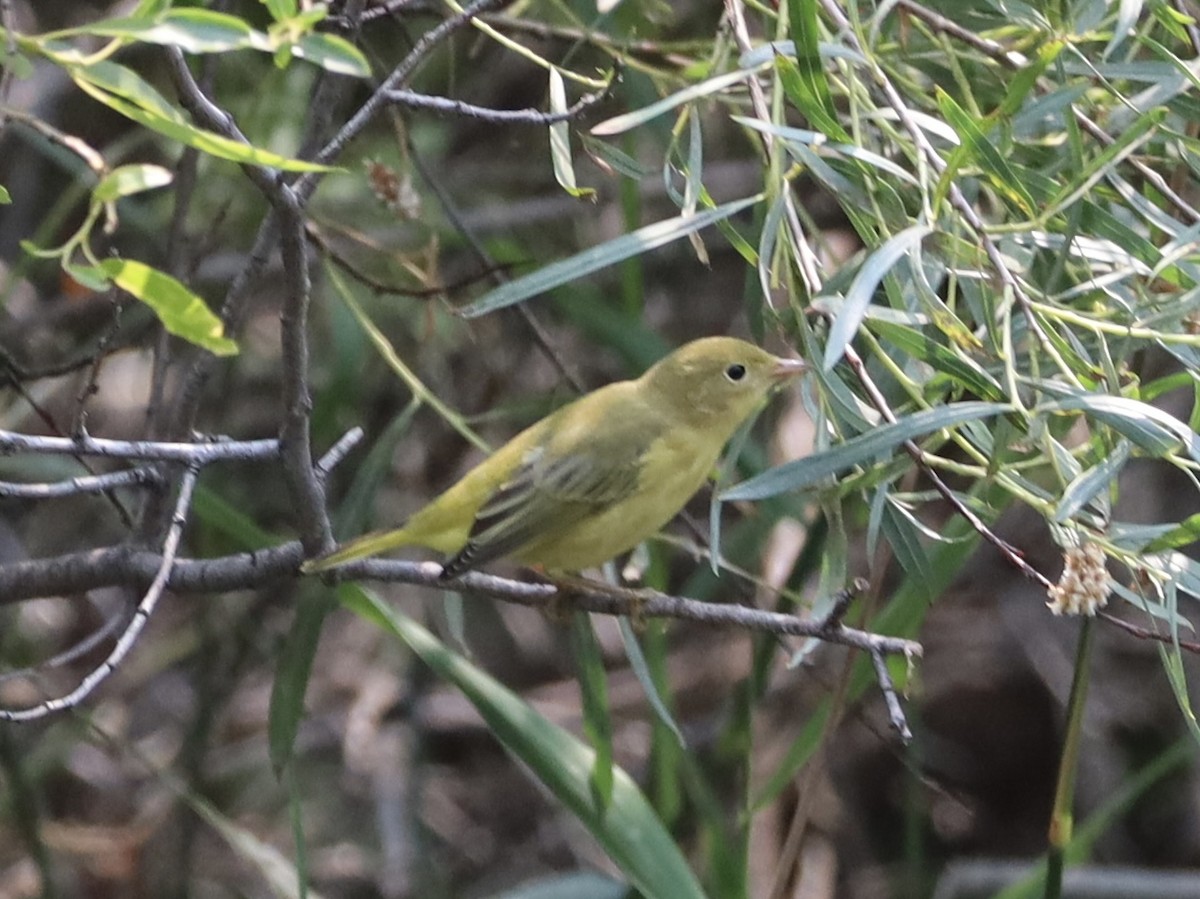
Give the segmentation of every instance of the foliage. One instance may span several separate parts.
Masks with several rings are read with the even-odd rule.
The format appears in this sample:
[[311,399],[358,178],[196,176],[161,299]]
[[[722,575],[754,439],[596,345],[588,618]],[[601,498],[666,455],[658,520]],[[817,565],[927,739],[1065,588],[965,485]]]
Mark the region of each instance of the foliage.
[[[185,559],[136,569],[128,553],[62,564],[8,572],[15,599],[118,585],[136,595],[156,572],[200,593],[287,589],[300,597],[274,673],[269,755],[300,810],[315,801],[297,775],[310,681],[335,609],[325,587],[292,587],[300,559],[367,525],[396,445],[417,442],[436,460],[442,425],[479,447],[547,408],[520,407],[516,379],[498,388],[467,344],[472,334],[500,355],[516,344],[506,317],[521,315],[560,378],[593,377],[606,349],[636,372],[663,350],[653,323],[735,322],[812,360],[803,399],[816,431],[813,454],[772,466],[753,435],[723,473],[711,507],[718,583],[703,570],[680,582],[671,541],[655,542],[640,566],[648,586],[701,598],[730,598],[729,582],[755,583],[766,530],[780,518],[804,519],[809,543],[768,592],[774,609],[822,618],[858,572],[858,546],[875,562],[870,592],[849,619],[875,633],[915,637],[936,600],[985,542],[1045,592],[1057,578],[996,533],[1002,516],[1018,508],[1039,518],[1058,551],[1098,545],[1109,560],[1121,639],[1156,639],[1181,722],[1198,737],[1182,654],[1194,646],[1188,605],[1200,592],[1200,566],[1191,558],[1200,465],[1200,263],[1197,256],[1196,22],[1170,3],[956,4],[727,1],[721,16],[644,4],[474,4],[439,7],[274,0],[220,6],[143,0],[131,14],[30,34],[4,22],[2,112],[71,175],[7,269],[6,304],[22,283],[70,285],[101,305],[121,291],[117,324],[59,337],[53,361],[2,348],[14,397],[3,427],[36,416],[78,439],[103,362],[128,347],[155,353],[139,439],[186,442],[199,430],[233,434],[248,416],[280,436],[272,492],[244,473],[198,489],[190,553],[230,559],[225,581]],[[757,634],[708,754],[693,751],[670,682],[667,630],[624,625],[624,640],[653,731],[641,785],[618,764],[602,645],[581,611],[571,619],[587,746],[420,625],[354,584],[340,587],[341,600],[467,696],[495,736],[594,836],[623,880],[646,896],[781,894],[796,862],[781,849],[775,884],[751,883],[751,826],[835,740],[841,716],[863,696],[910,680],[911,667],[862,652],[768,762],[755,749],[778,637]],[[6,93],[40,67],[52,69],[120,122],[125,138],[97,147],[45,114],[9,108]],[[276,891],[304,891],[306,832],[298,815],[295,871],[207,796],[197,761],[174,788]],[[1121,486],[1135,465],[1167,466],[1187,489],[1186,511],[1149,521],[1122,518]],[[112,501],[133,544],[161,547],[180,511],[153,490]],[[484,240],[460,208],[512,207],[540,191],[571,227],[538,227],[516,215]],[[347,474],[313,464],[313,453],[362,420],[375,441],[369,459]],[[731,263],[745,297],[679,305],[686,271]],[[269,380],[273,397],[237,424],[224,385]],[[64,408],[42,409],[31,385],[78,370],[85,380]],[[446,187],[474,156],[511,159],[510,175]],[[470,601],[449,601],[444,640],[469,644]],[[549,111],[496,109],[509,78]],[[148,455],[146,481],[179,483],[179,457]],[[21,834],[46,883],[56,880],[36,826]],[[38,641],[6,630],[5,657],[23,665]],[[225,252],[238,258],[233,275],[205,282],[202,263]],[[29,187],[1,168],[0,202],[9,211]],[[78,467],[3,469],[23,479],[78,477]],[[212,709],[195,711],[196,759],[212,729]],[[252,600],[235,617],[254,633],[262,607]],[[7,751],[4,770],[15,784],[33,776]],[[1098,839],[1093,828],[1066,856],[1080,862]],[[1183,759],[1174,747],[1153,770],[1163,778]],[[465,408],[492,408],[503,423],[467,416]],[[427,895],[455,895],[464,885],[439,882]],[[752,500],[758,515],[721,515]],[[791,661],[807,661],[818,644],[807,641]],[[612,895],[607,879],[579,895]]]

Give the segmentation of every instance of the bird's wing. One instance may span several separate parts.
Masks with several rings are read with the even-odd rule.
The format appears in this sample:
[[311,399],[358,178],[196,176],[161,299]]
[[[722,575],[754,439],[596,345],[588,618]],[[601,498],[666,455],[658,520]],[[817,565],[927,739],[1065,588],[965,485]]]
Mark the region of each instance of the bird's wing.
[[544,447],[529,453],[507,481],[499,486],[477,512],[468,540],[462,549],[444,563],[442,577],[451,578],[484,563],[513,552],[545,535],[561,531],[592,515],[603,511],[636,491],[644,450],[631,448],[615,454],[607,453],[602,457],[594,451],[586,449],[548,458]]

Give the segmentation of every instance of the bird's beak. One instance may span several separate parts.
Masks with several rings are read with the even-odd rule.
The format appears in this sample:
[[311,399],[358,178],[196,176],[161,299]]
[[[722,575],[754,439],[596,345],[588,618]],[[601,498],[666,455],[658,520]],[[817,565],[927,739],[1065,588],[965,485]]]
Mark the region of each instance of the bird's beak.
[[808,369],[808,365],[805,361],[797,359],[788,359],[776,358],[776,364],[771,372],[771,376],[775,379],[780,381],[796,377]]

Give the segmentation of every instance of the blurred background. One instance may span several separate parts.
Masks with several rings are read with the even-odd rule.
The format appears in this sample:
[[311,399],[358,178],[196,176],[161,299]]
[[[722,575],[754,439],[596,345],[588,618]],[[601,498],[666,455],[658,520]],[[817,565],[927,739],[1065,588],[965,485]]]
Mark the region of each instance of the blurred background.
[[[676,345],[706,334],[735,334],[793,354],[816,316],[796,302],[795,271],[767,288],[729,231],[758,246],[761,208],[477,319],[455,313],[499,284],[677,213],[694,178],[717,205],[762,191],[765,165],[759,138],[713,96],[602,142],[586,128],[738,64],[732,4],[626,2],[609,11],[574,2],[523,2],[488,14],[485,21],[536,55],[602,81],[620,58],[620,79],[570,127],[575,178],[594,195],[574,197],[556,179],[545,125],[496,123],[438,111],[394,107],[347,147],[307,208],[314,295],[310,314],[313,442],[317,455],[356,424],[367,437],[326,485],[339,537],[398,523],[481,458],[459,431],[466,425],[494,445],[578,393],[640,372]],[[167,594],[131,655],[85,707],[30,724],[0,726],[0,897],[298,896],[295,871],[306,865],[312,894],[334,897],[627,896],[627,872],[506,748],[472,702],[376,625],[337,609],[323,585],[283,578],[269,588],[207,595]],[[911,471],[903,481],[926,531],[905,531],[942,563],[914,594],[911,633],[926,649],[911,678],[895,666],[915,742],[902,745],[875,684],[849,689],[855,659],[838,646],[815,647],[789,666],[798,644],[680,622],[647,622],[637,631],[684,746],[656,714],[614,619],[593,620],[606,665],[614,759],[637,783],[712,897],[990,897],[1028,874],[1045,851],[1080,625],[1046,612],[1046,591],[976,539],[938,544],[954,516]],[[118,228],[88,232],[92,252],[141,260],[171,273],[216,309],[246,265],[269,207],[235,165],[184,149],[85,94],[65,64],[14,39],[164,10],[160,3],[6,0],[0,177],[13,202],[0,207],[0,428],[133,439],[161,436],[191,356],[168,345],[144,304],[83,284],[21,246],[58,247],[86,222],[93,176],[60,135],[79,139],[108,162],[164,165],[175,182],[121,201]],[[1076,784],[1074,861],[1088,871],[1121,865],[1126,896],[1200,895],[1200,794],[1190,720],[1165,672],[1162,644],[1097,624]],[[870,491],[829,489],[722,507],[722,577],[706,560],[710,491],[624,565],[626,578],[675,594],[775,608],[782,588],[805,609],[827,594],[838,570],[869,580],[851,622],[866,628],[911,577],[888,540],[870,541]],[[578,668],[564,619],[532,609],[383,583],[376,591],[556,723],[583,735]],[[886,17],[869,4],[847,4],[914,106],[937,84],[984,120],[974,101],[1011,95],[1013,74],[953,29],[1035,55],[1047,35],[1032,12],[984,2],[902,7]],[[15,709],[69,691],[111,647],[84,642],[121,619],[132,592],[112,587],[85,594],[0,601],[0,649],[2,705]],[[243,50],[187,56],[195,77],[256,146],[296,156],[325,112],[337,128],[369,94],[370,82],[346,80],[336,107],[313,105],[330,76],[314,64]],[[253,278],[235,334],[241,353],[212,367],[197,407],[196,428],[241,439],[276,436],[281,416],[280,312],[286,283],[277,252]],[[244,462],[206,469],[185,538],[185,555],[203,558],[270,546],[295,536],[294,512],[278,466]],[[43,501],[0,498],[0,564],[135,541],[136,494]],[[484,33],[464,28],[425,59],[412,88],[493,109],[548,109],[546,71]],[[324,29],[356,42],[377,73],[389,72],[448,11],[438,3],[331,3]],[[755,424],[732,480],[811,452],[821,436],[819,384],[812,379],[774,399]],[[1125,465],[1112,518],[1133,523],[1183,522],[1198,510],[1191,476],[1148,457]],[[291,762],[281,775],[271,763],[268,713],[301,608],[321,607]],[[860,258],[862,232],[829,182],[804,173],[787,182],[827,273]],[[1012,504],[995,529],[1053,581],[1063,555],[1042,515]],[[1152,3],[1137,28],[1146,41],[1121,59],[1130,68],[1154,38],[1188,59],[1191,4]],[[1118,22],[1118,4],[1059,4],[1076,41],[1099,48]],[[163,46],[135,39],[113,56],[176,103]],[[0,457],[4,480],[47,481],[85,473],[72,457]],[[1184,360],[1148,345],[1120,360],[1145,384],[1188,371]],[[365,319],[452,417],[420,401],[372,340]],[[232,0],[202,6],[269,31],[272,4]],[[1183,196],[1195,198],[1191,146],[1180,161],[1145,151]],[[1194,381],[1186,375],[1157,400],[1183,422],[1193,417]],[[755,44],[772,38],[779,6],[745,5]],[[1024,165],[1062,153],[1055,133],[1021,144]],[[1090,110],[1117,117],[1114,82],[1096,77]],[[107,36],[79,32],[62,39],[84,53],[104,49]],[[1180,682],[1195,683],[1194,657],[1174,652]],[[1079,93],[1092,75],[1044,71]],[[973,200],[998,222],[1003,214],[982,190]],[[1093,896],[1119,882],[1100,869]],[[1145,626],[1145,617],[1121,601],[1118,613]],[[820,13],[823,39],[835,31],[827,9]],[[569,101],[590,88],[569,80]]]

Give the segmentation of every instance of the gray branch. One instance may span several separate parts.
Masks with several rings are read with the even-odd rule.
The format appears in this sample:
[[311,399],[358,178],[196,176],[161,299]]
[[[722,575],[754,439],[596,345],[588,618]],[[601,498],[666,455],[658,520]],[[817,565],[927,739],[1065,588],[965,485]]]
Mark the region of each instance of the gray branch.
[[215,438],[208,442],[131,441],[95,438],[85,434],[75,437],[55,437],[31,435],[0,429],[0,456],[19,453],[73,455],[117,458],[129,461],[169,461],[202,466],[218,460],[245,460],[277,457],[281,448],[277,439],[240,441],[224,438]]
[[73,477],[62,481],[43,483],[24,483],[0,481],[0,498],[46,499],[103,492],[118,487],[133,486],[164,485],[164,479],[156,469],[148,466],[98,475]]
[[483,107],[444,97],[423,94],[403,89],[384,91],[385,98],[390,102],[412,108],[428,109],[449,114],[493,122],[538,125],[547,125],[570,120],[587,108],[601,101],[605,95],[604,91],[584,95],[574,104],[563,112],[549,113],[531,108],[515,110],[503,110]]
[[189,465],[182,478],[175,508],[159,562],[151,582],[129,621],[108,656],[80,682],[76,688],[64,696],[50,699],[30,708],[21,710],[0,709],[0,720],[18,722],[38,719],[57,711],[77,706],[108,678],[131,650],[167,586],[190,509],[194,488],[200,472],[200,465],[194,462]]
[[[550,583],[526,582],[475,571],[453,581],[440,580],[441,564],[371,558],[338,568],[343,577],[395,582],[442,589],[449,587],[512,603],[543,609],[555,601],[584,611],[644,618],[673,618],[797,637],[809,637],[870,651],[919,657],[922,652],[920,643],[902,638],[874,634],[834,622],[803,619],[793,615],[740,606],[717,604],[650,591],[623,590],[592,582],[573,582],[568,588]],[[124,547],[113,547],[0,566],[0,605],[38,596],[75,593],[106,586],[123,585],[145,586],[154,576],[162,559],[158,553]],[[264,550],[201,560],[178,558],[170,573],[168,587],[177,592],[214,593],[257,588],[296,575],[305,555],[298,540]]]

